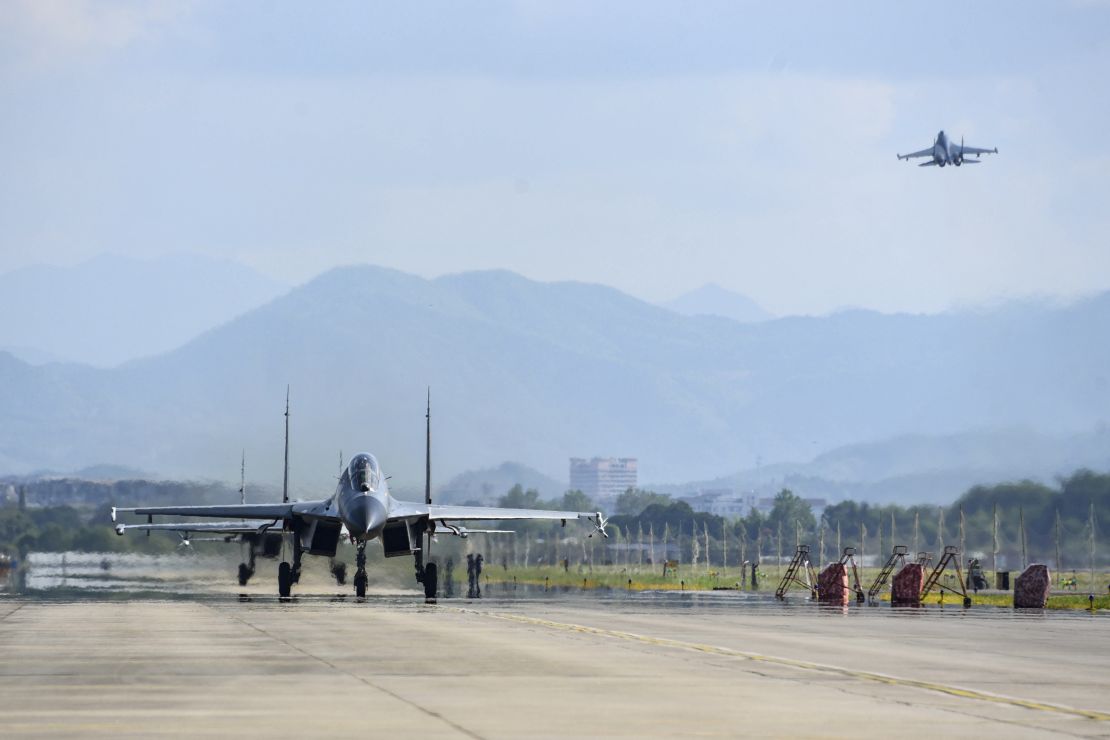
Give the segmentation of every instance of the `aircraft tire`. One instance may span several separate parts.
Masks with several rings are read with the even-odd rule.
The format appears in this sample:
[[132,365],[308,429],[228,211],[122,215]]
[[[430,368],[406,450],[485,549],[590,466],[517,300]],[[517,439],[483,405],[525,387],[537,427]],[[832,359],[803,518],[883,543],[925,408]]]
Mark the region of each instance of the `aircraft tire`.
[[430,562],[425,565],[424,572],[423,582],[426,600],[435,600],[437,596],[437,566],[435,562]]
[[240,586],[246,586],[254,571],[245,563],[240,563],[238,570],[238,581]]
[[356,574],[354,581],[356,596],[360,598],[365,598],[368,582],[368,578],[364,571]]
[[291,593],[291,587],[293,582],[291,565],[287,562],[281,562],[279,566],[278,577],[278,582],[279,596],[283,598],[289,597]]

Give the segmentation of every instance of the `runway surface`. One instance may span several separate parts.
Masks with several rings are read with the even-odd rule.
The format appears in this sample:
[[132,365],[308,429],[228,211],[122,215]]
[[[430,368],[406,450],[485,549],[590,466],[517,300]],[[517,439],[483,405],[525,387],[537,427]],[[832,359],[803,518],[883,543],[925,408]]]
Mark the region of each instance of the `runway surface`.
[[426,607],[411,595],[378,595],[360,602],[351,597],[305,596],[285,603],[271,597],[195,596],[184,599],[0,599],[0,736],[69,735],[227,735],[259,732],[267,736],[399,735],[404,737],[711,736],[855,737],[864,736],[1110,736],[1110,618],[1084,613],[1016,613],[999,609],[852,607],[842,610],[734,593],[580,594],[570,593],[448,601]]

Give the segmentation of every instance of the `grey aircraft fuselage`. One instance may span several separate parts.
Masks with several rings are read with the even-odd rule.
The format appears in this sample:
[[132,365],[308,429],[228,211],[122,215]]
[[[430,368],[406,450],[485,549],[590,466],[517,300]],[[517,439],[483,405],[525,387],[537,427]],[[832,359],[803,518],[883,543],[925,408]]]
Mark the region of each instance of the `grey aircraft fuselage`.
[[[959,143],[951,141],[942,129],[937,135],[931,148],[904,155],[897,155],[898,159],[908,160],[912,158],[928,157],[931,159],[918,166],[935,166],[944,167],[951,164],[958,167],[966,163],[971,164],[978,163],[980,154],[998,154],[997,148],[986,149],[977,147],[965,146],[962,139]],[[975,155],[975,159],[969,159],[967,155]]]
[[942,129],[938,134],[933,147],[933,160],[937,165],[942,167],[951,164],[958,166],[962,165],[963,157],[957,146],[955,149]]
[[393,502],[388,490],[388,484],[374,456],[367,453],[361,453],[354,456],[339,479],[336,490],[328,507],[335,506],[342,523],[352,541],[368,541],[379,537],[388,520]]

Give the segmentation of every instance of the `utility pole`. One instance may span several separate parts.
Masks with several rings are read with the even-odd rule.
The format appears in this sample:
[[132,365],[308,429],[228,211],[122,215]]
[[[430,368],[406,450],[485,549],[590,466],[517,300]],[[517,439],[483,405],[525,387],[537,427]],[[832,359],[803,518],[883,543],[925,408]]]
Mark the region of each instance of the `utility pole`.
[[840,522],[838,519],[837,524],[837,539],[836,537],[837,547],[836,552],[838,559],[842,553],[841,536],[841,529]]
[[937,553],[943,553],[946,545],[945,526],[944,511],[943,507],[938,507],[938,519],[937,542]]
[[1023,511],[1023,507],[1019,506],[1019,524],[1022,559],[1022,568],[1023,572],[1028,567],[1027,558],[1027,545]]
[[1095,573],[1095,545],[1096,541],[1095,528],[1095,508],[1093,498],[1090,503],[1089,514],[1089,562],[1090,570],[1089,593],[1094,595]]
[[997,501],[995,501],[992,508],[992,569],[997,579],[998,567],[997,561],[998,549],[998,518]]
[[710,569],[710,544],[707,521],[703,519],[703,532],[705,545],[706,563],[706,572],[708,576]]
[[883,525],[882,516],[880,510],[878,520],[878,544],[877,551],[879,560],[882,560],[883,550]]
[[642,527],[642,523],[638,518],[637,522],[638,526],[638,563],[637,561],[638,568],[643,566],[643,549],[644,539]]
[[1058,583],[1062,576],[1062,566],[1060,552],[1060,517],[1058,507],[1055,512],[1055,524],[1054,528],[1055,550],[1055,566],[1058,576]]
[[825,554],[825,535],[826,523],[823,517],[822,518],[819,525],[819,550],[820,566],[823,568],[826,563]]
[[866,534],[867,532],[865,523],[861,520],[860,527],[860,565],[863,565],[865,558],[865,552]]
[[747,532],[746,527],[742,520],[741,524],[740,537],[740,557],[739,561],[741,570],[741,577],[742,585],[746,578],[746,565]]
[[914,513],[913,538],[913,546],[914,556],[919,550],[919,511],[915,510]]
[[722,517],[722,572],[727,570],[728,521],[728,520]]
[[895,512],[893,506],[890,515],[890,535],[892,546],[897,545],[896,527]]
[[966,559],[965,524],[965,515],[963,506],[961,502],[959,509],[959,545],[961,557]]
[[780,518],[777,526],[776,547],[776,575],[781,577],[782,551],[782,522]]

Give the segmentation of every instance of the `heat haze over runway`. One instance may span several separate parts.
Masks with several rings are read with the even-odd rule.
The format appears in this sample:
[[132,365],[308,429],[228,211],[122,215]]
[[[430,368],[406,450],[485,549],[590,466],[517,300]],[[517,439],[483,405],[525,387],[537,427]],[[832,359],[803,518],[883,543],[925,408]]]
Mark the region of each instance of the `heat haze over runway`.
[[0,601],[0,735],[226,735],[260,731],[271,737],[363,733],[432,737],[759,735],[848,737],[870,727],[902,734],[968,736],[1106,735],[1110,730],[1109,618],[1085,613],[1019,613],[995,608],[894,610],[887,606],[831,609],[737,593],[609,594],[543,593],[472,600],[446,599],[436,606],[416,605],[408,595],[377,595],[360,602],[352,597],[308,596],[285,602],[268,596],[202,595],[117,601],[97,597],[33,599],[14,597]]

